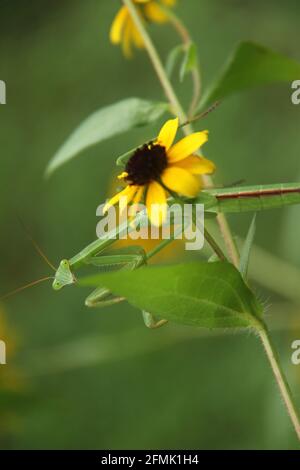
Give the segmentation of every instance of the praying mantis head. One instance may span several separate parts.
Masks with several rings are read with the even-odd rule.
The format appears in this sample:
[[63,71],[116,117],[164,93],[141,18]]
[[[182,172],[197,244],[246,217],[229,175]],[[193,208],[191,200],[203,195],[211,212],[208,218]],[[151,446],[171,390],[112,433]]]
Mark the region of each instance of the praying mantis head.
[[70,268],[70,266],[69,262],[65,259],[60,262],[60,263],[58,268],[55,274],[54,280],[52,286],[55,291],[57,291],[68,285],[74,284],[76,281],[75,277]]

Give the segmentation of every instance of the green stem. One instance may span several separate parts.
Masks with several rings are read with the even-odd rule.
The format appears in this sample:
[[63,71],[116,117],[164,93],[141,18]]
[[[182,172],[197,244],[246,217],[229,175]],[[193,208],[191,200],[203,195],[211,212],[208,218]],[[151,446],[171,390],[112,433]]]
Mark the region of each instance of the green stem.
[[178,114],[179,119],[183,122],[187,121],[187,117],[179,101],[172,85],[168,78],[161,60],[155,47],[147,31],[144,26],[142,19],[138,13],[136,8],[131,0],[123,0],[123,2],[128,9],[133,20],[141,36],[142,36],[145,47],[149,55],[154,68],[158,76],[165,93],[171,105],[174,109],[174,113]]
[[147,253],[147,260],[151,259],[153,257],[172,242],[173,242],[175,238],[175,234],[174,234],[168,239],[164,240],[160,243],[157,246]]
[[[215,253],[219,258],[222,261],[226,261],[226,257],[218,244],[215,240],[207,230],[208,229],[204,229],[204,236],[207,242]],[[147,260],[148,260],[153,257],[157,254],[164,248],[170,244],[176,237],[180,232],[179,230],[177,233],[172,234],[172,236],[168,239],[164,240],[159,244],[152,250],[147,254]],[[180,203],[182,204],[182,202],[178,197],[174,198]],[[196,225],[196,221],[193,221],[194,225]]]
[[[208,231],[208,230],[203,227],[204,233],[204,238],[221,261],[227,261],[226,257],[221,248],[213,237]],[[177,194],[167,188],[165,188],[171,195],[174,199],[176,201],[182,206],[185,204],[185,201],[180,198]],[[192,222],[195,227],[198,227],[195,208],[193,206],[193,218]],[[162,182],[161,184],[164,186]]]
[[223,252],[219,245],[217,243],[207,230],[208,229],[204,229],[204,236],[207,242],[219,258],[222,261],[227,261],[226,257]]
[[283,371],[281,366],[279,360],[277,353],[275,349],[269,333],[267,328],[264,324],[263,327],[258,330],[260,338],[262,342],[276,380],[282,397],[284,401],[288,413],[295,430],[297,437],[300,442],[300,418],[293,398],[292,393]]
[[[238,269],[239,267],[239,258],[240,258],[237,246],[230,229],[227,218],[222,214],[218,214],[217,216],[217,220],[220,230],[221,233],[225,243],[227,251],[232,262],[234,266]],[[208,183],[212,183],[212,182],[211,178],[208,182]]]
[[[135,6],[131,0],[123,0],[124,5],[127,7],[138,30],[144,42],[145,47],[166,95],[172,107],[174,112],[179,118],[182,123],[188,121],[188,118],[179,101],[172,85],[167,75],[161,60],[155,47],[146,29],[140,16],[137,11]],[[238,259],[238,252],[225,216],[222,214],[218,214],[217,219],[227,249],[232,262],[237,268],[239,264]],[[213,181],[211,177],[207,175],[203,175],[203,179],[205,186],[213,186]],[[193,133],[193,127],[189,124],[183,128],[183,132],[187,135]]]
[[[189,32],[181,20],[174,12],[164,6],[160,6],[166,13],[171,23],[181,39],[185,48],[188,49],[193,42]],[[189,108],[188,114],[190,121],[194,116],[196,111],[200,100],[202,87],[202,82],[200,70],[198,64],[191,72],[193,83],[193,94],[191,102]]]

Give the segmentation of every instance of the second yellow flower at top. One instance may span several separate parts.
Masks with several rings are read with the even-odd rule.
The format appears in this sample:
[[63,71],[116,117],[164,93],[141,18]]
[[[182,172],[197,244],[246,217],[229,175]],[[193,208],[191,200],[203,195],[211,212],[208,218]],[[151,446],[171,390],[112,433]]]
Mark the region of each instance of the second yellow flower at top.
[[[117,14],[112,24],[110,35],[110,39],[113,44],[120,45],[122,46],[125,57],[131,57],[132,53],[132,45],[138,48],[143,48],[144,44],[143,40],[131,17],[130,13],[127,7],[123,6]],[[174,6],[177,0],[134,0],[134,2],[138,8],[138,12],[143,20],[158,23],[163,23],[168,21],[168,16],[164,9],[160,7],[163,5],[168,6]]]

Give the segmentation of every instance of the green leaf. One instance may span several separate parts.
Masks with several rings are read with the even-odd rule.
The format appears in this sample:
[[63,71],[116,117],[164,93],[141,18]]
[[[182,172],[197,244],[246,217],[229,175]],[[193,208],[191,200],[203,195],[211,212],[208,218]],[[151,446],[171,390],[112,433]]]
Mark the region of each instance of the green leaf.
[[183,82],[183,81],[187,75],[197,68],[198,64],[197,52],[197,48],[195,44],[194,43],[190,43],[187,49],[184,53],[184,56],[180,70],[180,81]]
[[114,294],[124,297],[133,305],[139,309],[149,311],[160,318],[175,322],[194,326],[210,328],[227,328],[256,326],[258,321],[262,314],[262,308],[251,291],[244,282],[239,272],[229,263],[199,263],[186,264],[169,266],[140,268],[132,272],[120,272],[92,276],[79,281],[79,285],[92,286],[102,285],[110,289]]
[[289,58],[282,54],[275,52],[260,45],[250,42],[243,42],[237,48],[225,66],[217,79],[208,90],[203,99],[200,106],[202,108],[214,102],[222,99],[234,93],[254,87],[277,82],[291,82],[300,76],[300,63],[293,59]]
[[[286,184],[261,185],[205,190],[205,193],[214,197],[215,205],[213,204],[213,200],[208,204],[206,206],[206,210],[211,212],[224,213],[257,212],[259,211],[273,209],[291,205],[300,204],[300,183],[288,183]],[[199,198],[200,203],[202,199],[201,192]]]
[[242,249],[240,261],[240,271],[244,279],[246,279],[247,278],[249,263],[251,251],[254,240],[256,229],[256,214],[255,214],[252,220],[247,236]]
[[154,102],[142,100],[138,98],[130,98],[99,110],[95,112],[82,123],[71,135],[62,147],[58,151],[51,160],[47,167],[46,174],[51,175],[54,171],[86,149],[96,144],[137,127],[145,126],[159,119],[167,110],[170,105],[160,102]]

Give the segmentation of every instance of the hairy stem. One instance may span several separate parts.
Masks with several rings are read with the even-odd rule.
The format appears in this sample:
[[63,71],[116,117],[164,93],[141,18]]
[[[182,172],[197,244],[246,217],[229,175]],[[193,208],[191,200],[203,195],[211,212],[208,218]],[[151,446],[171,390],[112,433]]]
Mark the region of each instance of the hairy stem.
[[226,246],[227,251],[231,260],[235,267],[239,268],[239,258],[240,258],[237,246],[235,241],[231,233],[227,218],[222,214],[218,214],[217,217],[218,224],[223,238]]
[[295,405],[291,390],[288,383],[281,366],[279,360],[277,353],[275,349],[269,333],[267,328],[264,324],[263,327],[258,330],[260,338],[262,342],[273,372],[275,378],[286,407],[290,418],[293,425],[299,441],[300,441],[300,419],[299,414]]

